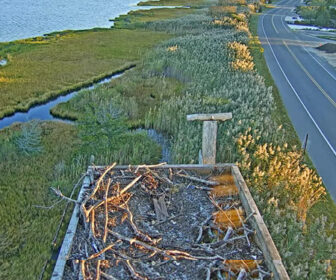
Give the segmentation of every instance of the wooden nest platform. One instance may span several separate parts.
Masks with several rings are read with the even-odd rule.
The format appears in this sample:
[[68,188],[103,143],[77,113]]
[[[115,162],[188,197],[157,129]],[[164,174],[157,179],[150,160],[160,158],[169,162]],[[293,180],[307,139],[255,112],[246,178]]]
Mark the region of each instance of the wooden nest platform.
[[204,279],[289,279],[276,249],[266,227],[237,167],[229,164],[220,165],[175,165],[90,167],[83,185],[51,279],[81,279],[86,280],[109,279],[134,279],[138,280],[153,279],[185,280]]

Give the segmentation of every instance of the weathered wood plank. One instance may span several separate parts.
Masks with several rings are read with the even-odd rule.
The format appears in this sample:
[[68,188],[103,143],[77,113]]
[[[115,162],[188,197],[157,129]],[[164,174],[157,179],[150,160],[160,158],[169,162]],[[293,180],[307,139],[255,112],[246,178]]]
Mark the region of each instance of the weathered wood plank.
[[214,113],[212,114],[195,114],[187,115],[187,120],[190,121],[200,120],[201,121],[225,121],[231,119],[232,119],[232,113]]
[[[65,267],[67,259],[70,253],[74,236],[76,232],[80,213],[80,204],[76,203],[65,235],[63,241],[51,278],[51,280],[62,280]],[[93,169],[89,168],[87,174],[84,179],[77,201],[83,201],[85,191],[90,187],[91,181],[91,175]]]
[[215,164],[216,162],[216,149],[217,129],[217,122],[215,121],[204,121],[203,125],[202,144],[202,163],[205,164]]
[[[215,170],[222,170],[231,171],[231,167],[236,165],[235,164],[229,163],[219,163],[214,165],[212,164],[201,164],[203,165],[197,164],[168,164],[156,167],[154,168],[157,169],[169,169],[169,168],[173,169],[200,170],[210,171]],[[138,165],[119,165],[114,167],[114,169],[118,170],[123,169],[127,169],[131,166],[133,168],[138,168]],[[95,166],[93,167],[97,170],[101,169],[105,169],[108,167],[106,166]]]
[[274,273],[274,279],[279,280],[288,280],[290,279],[280,257],[279,253],[264,222],[249,190],[237,166],[232,166],[232,174],[234,178],[236,184],[239,189],[239,195],[247,215],[254,213],[249,220],[256,231],[256,238],[261,249],[265,257],[265,260],[269,268]]

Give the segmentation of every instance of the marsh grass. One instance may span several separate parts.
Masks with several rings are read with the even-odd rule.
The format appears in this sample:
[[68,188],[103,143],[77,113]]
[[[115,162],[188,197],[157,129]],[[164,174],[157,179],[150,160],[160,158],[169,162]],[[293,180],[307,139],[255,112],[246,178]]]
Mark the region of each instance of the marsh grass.
[[0,69],[1,84],[0,91],[0,118],[17,110],[26,110],[34,104],[42,102],[68,91],[85,85],[128,67],[138,61],[142,54],[149,48],[160,41],[168,38],[167,34],[135,30],[106,29],[82,32],[69,32],[57,39],[51,39],[57,35],[51,36],[42,44],[31,44],[30,40],[19,41],[4,45],[0,44],[0,49],[10,57],[9,64]]
[[[74,181],[79,175],[79,170],[83,170],[84,164],[79,163],[80,166],[68,166],[72,164],[73,150],[76,144],[75,129],[68,125],[47,123],[38,128],[42,130],[41,141],[42,151],[32,154],[20,153],[14,139],[22,133],[19,125],[1,131],[0,142],[0,171],[1,175],[0,182],[0,211],[1,215],[0,244],[0,261],[0,279],[32,279],[39,275],[44,261],[50,257],[53,248],[51,244],[62,210],[60,207],[49,210],[38,209],[32,205],[50,205],[55,199],[49,191],[49,186],[59,186],[67,195]],[[54,168],[61,160],[67,163],[67,169],[56,174]],[[62,135],[62,141],[59,141],[59,135]]]
[[131,29],[142,28],[144,25],[144,23],[168,19],[182,17],[193,12],[195,10],[192,8],[161,8],[157,9],[147,10],[142,10],[132,11],[125,15],[122,15],[113,20],[115,28],[126,28]]
[[153,77],[143,78],[143,67],[141,64],[136,68],[126,73],[121,77],[108,84],[100,86],[93,90],[82,92],[69,101],[58,105],[52,109],[52,114],[64,118],[78,119],[82,117],[94,107],[99,106],[98,104],[111,104],[115,110],[120,110],[121,115],[127,119],[127,125],[131,127],[137,127],[144,124],[144,117],[149,110],[159,104],[164,100],[171,98],[173,96],[178,96],[181,92],[183,87],[182,83],[174,79]]
[[148,1],[140,2],[139,1],[138,6],[186,6],[197,7],[208,4],[208,3],[215,2],[214,0],[161,0],[159,1],[155,0],[153,1]]

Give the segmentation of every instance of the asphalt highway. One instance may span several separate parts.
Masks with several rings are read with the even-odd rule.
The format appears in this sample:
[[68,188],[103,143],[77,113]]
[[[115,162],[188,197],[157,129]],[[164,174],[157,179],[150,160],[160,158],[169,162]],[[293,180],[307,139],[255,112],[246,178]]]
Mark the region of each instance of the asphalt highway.
[[308,133],[307,152],[332,197],[336,203],[336,69],[329,64],[327,60],[317,55],[313,48],[326,42],[326,40],[318,38],[305,31],[292,31],[285,22],[285,16],[298,16],[293,13],[293,8],[299,4],[299,0],[284,0],[277,3],[276,7],[260,16],[258,30],[258,34],[263,46],[265,58],[268,66],[278,88],[290,118],[302,143]]

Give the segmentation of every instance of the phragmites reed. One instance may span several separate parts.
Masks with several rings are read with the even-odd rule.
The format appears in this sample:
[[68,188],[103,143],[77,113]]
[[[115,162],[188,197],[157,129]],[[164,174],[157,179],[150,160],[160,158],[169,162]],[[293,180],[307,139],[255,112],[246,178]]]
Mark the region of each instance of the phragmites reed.
[[279,199],[283,193],[289,194],[286,198],[286,203],[294,208],[297,214],[297,218],[303,222],[306,220],[308,210],[326,194],[325,188],[323,187],[322,180],[313,169],[302,163],[302,155],[301,151],[290,149],[286,143],[281,146],[270,143],[259,143],[260,137],[254,137],[248,132],[239,137],[237,141],[239,151],[242,155],[242,159],[238,166],[249,173],[248,180],[251,186],[256,188],[261,192],[272,190],[274,197],[269,201],[277,206]]

